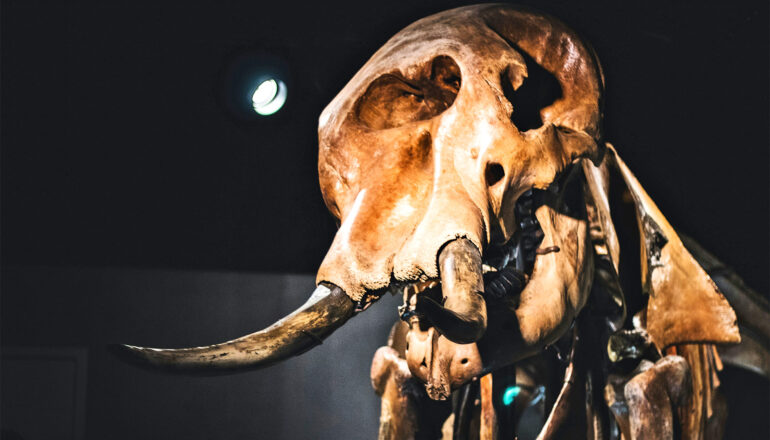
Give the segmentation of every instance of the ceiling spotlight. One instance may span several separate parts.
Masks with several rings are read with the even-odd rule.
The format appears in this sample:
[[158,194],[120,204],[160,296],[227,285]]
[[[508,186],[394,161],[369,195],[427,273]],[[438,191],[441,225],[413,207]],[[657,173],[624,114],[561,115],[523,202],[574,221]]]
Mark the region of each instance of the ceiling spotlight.
[[252,95],[252,103],[254,111],[260,115],[265,116],[272,115],[282,108],[287,99],[287,88],[284,82],[279,79],[270,78],[261,82],[254,91]]
[[291,109],[291,99],[288,95],[288,88],[293,86],[291,71],[287,63],[280,57],[273,54],[261,51],[246,51],[232,55],[224,67],[221,78],[220,95],[220,103],[224,105],[230,116],[241,122],[259,125],[276,123],[286,113]]

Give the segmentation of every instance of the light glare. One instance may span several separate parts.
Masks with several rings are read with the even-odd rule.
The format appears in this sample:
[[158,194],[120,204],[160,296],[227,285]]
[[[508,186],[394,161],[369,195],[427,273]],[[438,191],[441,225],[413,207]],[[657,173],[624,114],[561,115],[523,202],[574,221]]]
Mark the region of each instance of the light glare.
[[259,114],[265,116],[273,114],[282,108],[286,100],[287,94],[287,89],[283,81],[274,79],[268,79],[260,84],[254,92],[252,96],[252,102],[254,110]]
[[518,386],[510,386],[504,391],[503,398],[503,403],[505,406],[509,406],[513,403],[515,399],[519,394],[522,389]]

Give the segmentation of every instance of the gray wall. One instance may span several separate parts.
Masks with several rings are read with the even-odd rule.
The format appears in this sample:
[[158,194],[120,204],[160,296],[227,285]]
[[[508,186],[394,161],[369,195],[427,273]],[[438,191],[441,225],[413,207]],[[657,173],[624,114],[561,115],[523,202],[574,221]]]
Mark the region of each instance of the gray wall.
[[[122,363],[103,350],[106,344],[117,342],[164,347],[202,345],[230,339],[264,327],[301,304],[315,286],[312,276],[143,270],[11,267],[4,270],[2,282],[2,342],[5,366],[18,365],[33,358],[19,358],[17,353],[87,353],[86,385],[73,379],[74,387],[85,387],[85,436],[92,439],[367,439],[376,438],[379,404],[369,382],[369,366],[374,351],[386,341],[388,330],[397,317],[398,298],[388,297],[345,325],[321,346],[297,358],[260,371],[212,377],[177,376],[146,371]],[[59,388],[43,386],[41,368],[3,368],[3,389],[3,429],[15,431],[24,438],[77,438],[77,426],[67,433],[46,432],[46,417],[56,417],[55,410],[40,410],[40,420],[28,415],[62,396],[45,396]],[[9,391],[31,389],[38,384],[35,396],[20,397]],[[29,428],[30,420],[37,420],[35,429]],[[82,375],[85,365],[76,365]]]

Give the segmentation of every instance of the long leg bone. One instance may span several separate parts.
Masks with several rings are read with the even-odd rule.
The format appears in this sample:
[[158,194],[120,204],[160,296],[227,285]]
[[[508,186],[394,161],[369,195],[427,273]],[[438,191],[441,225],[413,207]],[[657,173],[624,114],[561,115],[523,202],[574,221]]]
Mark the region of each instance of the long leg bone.
[[414,439],[420,428],[420,424],[417,415],[418,403],[412,394],[404,391],[412,377],[404,359],[399,357],[398,353],[392,347],[382,347],[376,351],[372,364],[371,373],[371,380],[376,392],[381,398],[381,404],[379,440]]
[[675,431],[675,411],[687,401],[691,394],[691,381],[689,365],[684,358],[677,356],[666,356],[654,364],[645,360],[628,376],[611,375],[605,390],[605,398],[625,440],[647,439],[652,440],[672,439]]
[[438,437],[441,430],[441,423],[450,412],[450,403],[446,401],[432,401],[426,394],[422,386],[414,379],[404,358],[405,340],[407,325],[402,322],[397,322],[392,329],[388,345],[377,350],[372,363],[371,372],[372,384],[376,392],[381,398],[381,406],[379,440],[407,440],[434,439]]

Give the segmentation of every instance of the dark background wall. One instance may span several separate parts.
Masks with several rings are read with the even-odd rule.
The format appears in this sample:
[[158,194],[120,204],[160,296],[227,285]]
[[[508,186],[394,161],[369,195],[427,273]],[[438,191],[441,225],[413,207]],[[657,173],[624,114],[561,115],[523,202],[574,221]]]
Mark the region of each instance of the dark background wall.
[[[108,354],[104,346],[118,341],[149,346],[195,346],[224,341],[265,327],[303,303],[315,286],[311,275],[271,275],[224,272],[85,268],[6,268],[2,281],[2,308],[3,354],[1,410],[3,440],[15,440],[8,431],[18,433],[24,440],[69,439],[372,439],[377,437],[379,401],[370,384],[369,370],[374,351],[386,342],[400,298],[388,297],[365,315],[352,320],[319,347],[299,357],[256,372],[204,377],[166,374],[134,368]],[[72,435],[85,432],[86,438]]]
[[[233,377],[226,387],[182,378],[158,378],[114,365],[98,348],[109,339],[150,344],[199,344],[250,331],[300,302],[283,302],[292,289],[261,289],[262,279],[249,273],[314,273],[336,229],[322,202],[317,181],[316,123],[320,111],[376,49],[401,28],[422,16],[466,3],[429,1],[349,2],[166,1],[2,0],[0,13],[2,213],[2,347],[85,347],[88,367],[87,434],[102,439],[113,424],[128,432],[190,434],[184,424],[194,420],[212,426],[200,438],[236,438],[258,426],[245,423],[247,412],[291,431],[271,431],[262,438],[291,438],[303,427],[287,417],[285,403],[272,405],[260,388],[274,383],[259,374]],[[738,270],[751,286],[766,296],[770,289],[767,273],[770,214],[768,103],[768,7],[767,1],[619,2],[522,1],[561,18],[585,36],[596,48],[607,76],[606,133],[671,222]],[[266,54],[282,59],[289,73],[289,97],[285,109],[270,119],[243,119],[228,109],[227,73],[240,59]],[[374,343],[333,359],[335,363],[365,365],[351,373],[371,406],[376,403],[366,381]],[[300,380],[298,362],[266,370],[280,381]],[[235,296],[227,278],[207,275],[222,270],[255,283]],[[346,400],[327,400],[328,411],[347,417]],[[149,392],[165,418],[142,413]],[[748,397],[747,406],[766,405],[767,388]],[[314,415],[305,432],[324,431],[314,423],[336,423]],[[225,409],[211,422],[200,414],[213,407]],[[375,340],[384,341],[386,324],[378,323],[376,333]],[[155,275],[125,271],[127,267],[149,270]],[[180,307],[195,315],[177,319]],[[327,359],[325,374],[334,370]]]

